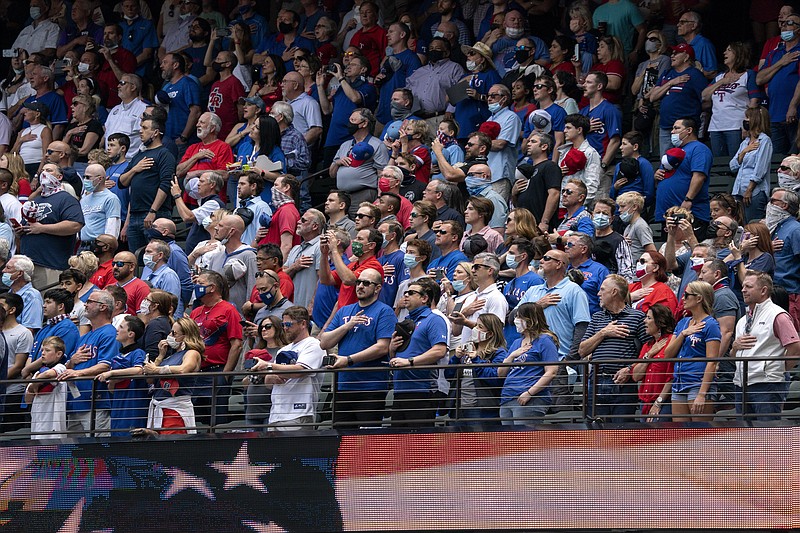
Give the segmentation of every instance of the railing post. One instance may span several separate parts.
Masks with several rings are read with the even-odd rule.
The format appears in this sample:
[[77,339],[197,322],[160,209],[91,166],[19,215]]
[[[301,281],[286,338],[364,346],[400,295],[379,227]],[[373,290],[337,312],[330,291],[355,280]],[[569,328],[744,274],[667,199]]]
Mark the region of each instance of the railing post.
[[217,374],[215,371],[212,376],[212,380],[211,382],[212,386],[211,397],[211,407],[209,423],[209,433],[215,433],[216,417],[217,393]]
[[587,382],[591,382],[591,402],[590,417],[593,422],[596,417],[597,391],[597,374],[594,362],[589,361],[586,368],[587,374]]
[[[461,417],[461,379],[463,376],[464,368],[459,368],[456,373],[457,377],[455,387],[456,385],[455,398],[455,413],[454,418],[457,423]],[[481,402],[476,398],[476,407]],[[474,373],[473,374],[473,384],[475,382]]]
[[93,379],[91,381],[92,388],[91,386],[90,412],[90,436],[96,437],[96,405],[95,400],[97,392],[97,380]]
[[[749,361],[745,359],[743,362],[742,389],[742,415],[744,420],[751,418],[748,407],[748,397],[749,365]],[[735,404],[735,398],[734,401]]]
[[332,427],[336,428],[336,404],[338,384],[338,376],[339,370],[335,369],[329,369],[328,371],[332,372],[333,374],[331,382],[331,423]]

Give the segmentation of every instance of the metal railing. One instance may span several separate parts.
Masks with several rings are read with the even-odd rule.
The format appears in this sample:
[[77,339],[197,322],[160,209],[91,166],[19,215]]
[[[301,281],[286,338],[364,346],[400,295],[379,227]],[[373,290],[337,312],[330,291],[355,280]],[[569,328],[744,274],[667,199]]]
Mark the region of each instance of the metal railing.
[[[786,373],[785,399],[763,401],[764,392],[745,380],[735,396],[732,380],[735,363],[741,362],[746,369],[763,361],[791,360],[787,358],[720,358],[716,359],[658,359],[658,363],[723,362],[729,367],[718,371],[705,403],[714,407],[695,413],[680,411],[681,402],[665,393],[662,411],[653,417],[642,411],[649,405],[639,398],[639,384],[629,381],[622,388],[614,385],[614,368],[629,367],[636,360],[560,361],[558,377],[548,385],[546,394],[550,399],[545,408],[519,409],[515,396],[503,393],[504,380],[492,377],[487,370],[508,367],[518,372],[527,367],[543,367],[543,363],[499,363],[414,366],[414,372],[431,372],[430,382],[440,387],[430,394],[426,385],[422,391],[409,391],[395,383],[395,373],[409,370],[385,366],[291,371],[300,377],[283,384],[282,372],[254,372],[250,371],[141,376],[127,382],[123,392],[91,378],[72,378],[64,380],[62,388],[43,394],[59,394],[75,398],[75,381],[90,381],[91,387],[81,416],[75,411],[66,411],[68,426],[36,432],[31,425],[31,409],[18,389],[30,383],[57,385],[56,381],[28,380],[0,380],[0,388],[17,390],[4,396],[0,439],[128,435],[131,428],[148,426],[148,406],[152,392],[165,382],[176,384],[175,379],[205,379],[206,383],[195,385],[191,399],[194,424],[184,423],[184,428],[162,427],[150,429],[214,433],[290,429],[327,429],[358,430],[392,427],[474,426],[481,429],[499,425],[526,425],[580,423],[601,427],[619,423],[691,421],[733,421],[756,422],[766,419],[788,425],[800,422],[800,373],[795,369]],[[61,411],[51,405],[52,419],[34,407],[33,419],[40,426],[56,422]],[[270,425],[270,411],[287,413],[288,422]],[[527,390],[534,384],[510,372],[505,381],[522,379],[520,386]],[[381,378],[364,376],[378,372]],[[346,390],[355,384],[360,390]],[[302,416],[291,417],[294,410]]]

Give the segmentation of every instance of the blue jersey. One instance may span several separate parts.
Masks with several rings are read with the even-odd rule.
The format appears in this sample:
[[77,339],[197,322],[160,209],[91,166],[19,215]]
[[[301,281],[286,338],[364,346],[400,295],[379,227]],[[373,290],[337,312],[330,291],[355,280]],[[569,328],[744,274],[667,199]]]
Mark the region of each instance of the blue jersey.
[[30,355],[31,361],[35,361],[41,357],[41,345],[44,340],[52,335],[61,338],[65,344],[65,354],[71,354],[75,351],[80,336],[78,328],[69,318],[65,318],[53,325],[44,325],[36,334],[31,350]]
[[[362,308],[359,303],[350,304],[338,310],[326,331],[331,331],[345,324],[358,313],[363,311],[362,316],[367,317],[367,323],[358,325],[351,330],[340,340],[338,355],[343,356],[348,356],[365,350],[373,346],[381,339],[389,339],[394,331],[397,320],[392,308],[379,301]],[[344,372],[339,374],[338,381],[338,389],[347,391],[358,390],[388,390],[390,376],[386,365],[388,353],[387,348],[387,355],[378,359],[365,362],[355,363],[352,367],[375,367],[375,371]]]
[[[377,109],[375,115],[378,122],[385,124],[392,121],[391,110],[391,96],[395,89],[405,87],[407,78],[417,69],[421,67],[421,63],[417,54],[407,49],[402,52],[387,57],[380,69],[380,73],[386,76],[381,85]],[[398,70],[392,70],[389,64],[389,58],[394,58],[400,61]]]
[[[795,58],[777,71],[767,85],[768,106],[771,122],[785,122],[787,113],[795,88],[800,80],[800,63]],[[787,53],[785,43],[781,42],[777,48],[768,53],[764,64],[764,68],[770,67],[779,61]],[[800,51],[799,43],[788,52]]]
[[[703,320],[704,326],[700,332],[690,335],[684,339],[677,357],[679,359],[706,358],[706,346],[708,342],[721,340],[721,334],[719,324],[715,318],[708,316]],[[702,361],[675,362],[672,392],[683,392],[690,388],[701,384],[707,363]],[[688,327],[691,317],[685,317],[675,327],[674,335],[677,336]]]
[[[501,405],[511,401],[515,401],[520,395],[531,388],[545,373],[545,365],[528,365],[526,366],[512,366],[505,378],[501,394]],[[512,363],[531,363],[535,362],[555,364],[559,361],[558,351],[552,338],[548,335],[542,335],[533,341],[528,351],[516,357]],[[550,388],[546,387],[535,396],[550,399]],[[521,338],[510,345],[509,352],[513,352],[521,347]]]
[[[149,401],[147,380],[135,378],[126,378],[118,381],[114,384],[111,396],[111,422],[112,436],[129,436],[129,430],[133,428],[146,427]],[[132,350],[128,351],[124,348],[111,362],[111,370],[124,369],[144,366],[146,359],[146,352],[142,349],[131,346]]]
[[[478,127],[489,118],[491,114],[486,103],[472,98],[467,98],[455,104],[455,119],[458,125],[459,133],[458,140],[467,139],[470,133],[478,130]],[[484,95],[488,94],[490,86],[501,83],[501,76],[494,68],[489,70],[473,74],[469,79],[469,87],[473,89],[479,94]]]
[[[402,352],[396,353],[396,357],[407,359],[418,356],[428,351],[436,345],[441,344],[446,346],[448,341],[447,328],[445,321],[441,316],[434,314],[430,308],[421,307],[409,313],[409,317],[414,321],[416,326],[407,349]],[[396,392],[419,392],[432,391],[436,387],[434,372],[430,370],[400,370],[394,372],[394,388]]]
[[[565,120],[567,115],[566,111],[555,102],[543,110],[550,114],[551,120],[551,132],[564,132]],[[532,112],[524,123],[523,136],[527,139],[534,130],[532,119],[533,114]]]
[[709,84],[701,71],[694,67],[690,67],[681,72],[671,69],[662,75],[658,85],[662,86],[674,78],[687,75],[691,78],[687,81],[670,87],[661,101],[659,128],[671,130],[676,120],[683,117],[693,117],[699,122],[701,112],[702,92]]
[[[338,301],[338,287],[331,285],[325,285],[320,282],[318,282],[312,313],[312,320],[320,329],[326,323]],[[350,262],[346,255],[342,254],[342,258],[346,266]],[[331,271],[335,270],[334,262],[329,262]]]
[[117,196],[120,202],[120,217],[123,222],[126,220],[129,206],[129,188],[121,189],[117,185],[121,174],[124,173],[128,165],[128,161],[124,161],[121,163],[115,164],[109,167],[106,172],[107,178],[113,181],[115,185],[109,189],[113,193]]
[[[116,330],[113,325],[107,324],[82,336],[78,342],[78,348],[85,346],[89,347],[92,353],[92,358],[87,361],[75,365],[74,370],[82,370],[103,363],[110,368],[113,360],[119,352],[119,344],[116,339]],[[67,413],[78,412],[86,412],[90,410],[91,406],[92,380],[79,380],[74,382],[81,395],[76,398],[72,394],[68,394],[67,403]],[[104,383],[97,383],[96,388],[96,394],[95,409],[109,409],[110,405],[107,387]],[[70,353],[68,357],[74,355]]]
[[608,144],[612,138],[621,136],[621,125],[622,119],[621,112],[612,104],[604,99],[596,107],[587,106],[580,110],[580,114],[587,116],[590,120],[595,119],[599,119],[602,124],[599,130],[593,131],[588,134],[586,139],[593,148],[599,153],[601,157],[605,156]]
[[466,255],[458,249],[456,249],[443,256],[440,256],[433,260],[429,263],[428,270],[444,269],[447,279],[452,282],[455,269],[459,263],[469,261]]
[[645,199],[645,205],[651,205],[655,198],[655,189],[654,170],[650,161],[640,155],[637,159],[639,166],[639,174],[635,180],[628,183],[618,190],[615,187],[616,180],[620,179],[619,172],[620,164],[615,165],[614,178],[612,181],[612,186],[609,194],[610,198],[615,199],[620,195],[627,192],[636,192],[642,195]]
[[[183,76],[175,83],[167,82],[162,86],[162,91],[166,93],[169,98],[169,111],[167,119],[165,136],[175,140],[181,135],[188,122],[191,106],[200,106],[200,89],[199,85],[187,76]],[[191,137],[195,137],[193,133]]]
[[404,252],[401,250],[397,250],[389,254],[385,254],[378,258],[379,263],[383,266],[388,264],[394,266],[394,274],[390,275],[386,274],[384,275],[382,288],[378,300],[392,307],[394,304],[400,283],[408,277],[408,272],[404,262]]
[[656,193],[655,221],[664,222],[664,213],[671,207],[681,205],[688,192],[694,171],[699,172],[706,176],[699,193],[693,198],[692,213],[696,219],[703,221],[710,221],[709,189],[709,177],[713,158],[711,150],[705,145],[698,141],[692,141],[680,147],[685,151],[685,156],[673,175],[659,183]]
[[[534,272],[528,272],[522,276],[514,278],[505,285],[503,292],[510,309],[516,308],[522,298],[530,287],[544,283],[543,278]],[[520,338],[520,334],[516,331],[516,327],[512,324],[507,323],[504,327],[504,334],[507,345]]]
[[590,315],[601,310],[599,302],[598,292],[601,285],[604,280],[609,274],[609,270],[603,265],[590,259],[576,267],[583,273],[584,281],[581,287],[586,293],[588,298]]

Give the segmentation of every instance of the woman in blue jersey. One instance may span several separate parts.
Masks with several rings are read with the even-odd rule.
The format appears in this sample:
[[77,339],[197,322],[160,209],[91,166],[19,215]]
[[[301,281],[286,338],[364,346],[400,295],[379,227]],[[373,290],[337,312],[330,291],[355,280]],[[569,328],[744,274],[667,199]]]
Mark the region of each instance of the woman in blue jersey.
[[[537,419],[542,419],[552,401],[548,385],[557,374],[559,357],[557,346],[557,337],[549,330],[542,307],[535,303],[525,303],[520,306],[514,321],[518,332],[523,336],[509,347],[510,352],[502,362],[507,363],[516,363],[521,366],[502,367],[498,369],[498,376],[504,379],[501,395],[500,410],[503,425],[533,425]],[[535,365],[522,365],[522,363],[540,363]]]
[[708,361],[688,361],[675,363],[672,390],[672,411],[674,421],[697,421],[708,420],[708,415],[713,414],[713,381],[716,370],[721,338],[719,323],[711,315],[713,310],[714,292],[712,286],[705,282],[696,281],[688,284],[684,293],[684,308],[690,316],[679,321],[664,354],[667,359],[676,358],[681,359],[708,358]]
[[[497,394],[503,382],[498,378],[497,367],[477,366],[473,368],[463,368],[456,371],[457,378],[460,382],[458,401],[460,400],[459,425],[473,425],[480,424],[479,420],[460,421],[462,419],[497,418],[499,405]],[[471,364],[502,363],[508,354],[503,333],[503,322],[493,313],[484,313],[478,317],[476,326],[472,331],[470,342],[465,342],[457,348],[449,363],[453,364]],[[456,387],[450,389],[455,392]]]
[[143,368],[144,374],[157,377],[148,415],[147,427],[162,434],[177,434],[196,433],[196,426],[194,410],[191,399],[192,391],[196,381],[196,377],[181,377],[182,374],[198,372],[204,352],[205,345],[198,326],[194,320],[185,317],[177,320],[172,327],[171,334],[159,344],[159,355],[155,362],[146,362]]

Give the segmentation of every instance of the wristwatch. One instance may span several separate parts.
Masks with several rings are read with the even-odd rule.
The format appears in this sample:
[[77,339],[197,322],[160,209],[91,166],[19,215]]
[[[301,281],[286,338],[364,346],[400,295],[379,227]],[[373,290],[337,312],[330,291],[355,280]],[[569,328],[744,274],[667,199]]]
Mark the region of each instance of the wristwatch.
[[151,208],[151,209],[148,210],[148,213],[157,214],[157,211],[156,210]]
[[603,161],[601,161],[601,166],[602,170],[606,170],[608,166],[608,164]]
[[693,203],[693,198],[688,197],[690,196],[685,196],[684,201],[687,202]]
[[181,134],[178,138],[181,141],[185,143],[188,139],[187,137]]
[[175,200],[181,197],[181,194],[176,194],[172,195],[172,198]]

